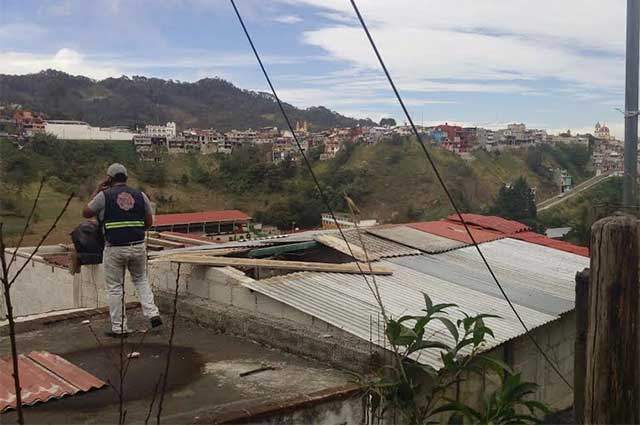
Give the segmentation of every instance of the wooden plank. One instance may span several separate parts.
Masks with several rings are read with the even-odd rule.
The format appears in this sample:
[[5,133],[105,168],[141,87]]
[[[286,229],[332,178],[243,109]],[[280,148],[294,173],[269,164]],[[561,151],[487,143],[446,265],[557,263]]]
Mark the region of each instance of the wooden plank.
[[182,248],[184,247],[184,243],[175,242],[173,241],[167,240],[163,238],[149,237],[147,237],[147,241],[151,243],[165,247],[178,248]]
[[[330,263],[287,261],[262,259],[240,258],[231,258],[211,256],[187,254],[176,254],[172,255],[160,256],[150,262],[170,261],[174,262],[204,265],[222,267],[226,266],[239,267],[261,267],[271,269],[341,273],[356,274],[361,273],[357,263],[334,264]],[[365,274],[382,275],[392,275],[392,270],[378,265],[371,265],[371,272],[368,265],[360,263],[359,266]]]
[[235,254],[245,252],[249,250],[245,248],[226,248],[224,249],[212,249],[204,251],[201,250],[197,252],[183,251],[185,252],[168,254],[166,252],[148,253],[148,256],[151,258],[166,257],[173,256],[183,256],[187,255],[202,256],[225,256],[231,254]]
[[[324,245],[334,249],[342,253],[353,257],[361,262],[365,262],[367,258],[364,251],[360,246],[350,242],[348,246],[343,238],[331,235],[324,235],[318,235],[314,237],[314,240]],[[376,260],[379,258],[375,256],[370,252],[367,252],[370,261]]]
[[168,240],[180,243],[187,243],[193,245],[199,245],[197,246],[204,245],[215,244],[215,241],[205,241],[193,238],[183,236],[173,235],[167,234],[155,233],[154,237],[156,236],[164,240]]

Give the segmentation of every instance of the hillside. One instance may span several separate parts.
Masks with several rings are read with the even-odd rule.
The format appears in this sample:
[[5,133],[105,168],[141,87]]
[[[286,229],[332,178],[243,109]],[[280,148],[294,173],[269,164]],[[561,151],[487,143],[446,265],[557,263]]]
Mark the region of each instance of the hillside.
[[563,239],[585,246],[589,244],[590,236],[590,229],[593,223],[622,209],[622,177],[613,177],[605,180],[566,201],[539,214],[539,218],[546,227],[571,227],[572,231]]
[[[125,76],[97,81],[81,76],[73,76],[59,71],[47,70],[36,74],[22,75],[0,75],[0,103],[16,103],[28,108],[45,113],[48,118],[82,120],[96,126],[141,126],[145,124],[175,121],[180,128],[197,127],[206,128],[213,127],[221,130],[255,128],[270,126],[287,127],[271,95],[239,89],[227,81],[217,78],[208,78],[192,83],[135,76],[130,78]],[[348,118],[321,106],[302,109],[286,104],[285,108],[293,122],[307,120],[313,129],[354,126],[358,124],[372,124],[371,121]]]
[[[321,213],[326,210],[306,169],[300,164],[284,162],[276,165],[262,161],[263,155],[255,148],[240,150],[229,156],[177,155],[157,165],[138,161],[131,144],[124,142],[62,142],[49,137],[33,140],[20,151],[12,143],[0,141],[2,180],[0,184],[0,215],[6,227],[5,232],[14,237],[24,220],[37,186],[39,176],[46,175],[49,179],[37,215],[38,220],[28,238],[31,243],[46,227],[64,201],[65,194],[75,190],[77,196],[51,241],[58,242],[68,239],[66,235],[81,219],[80,211],[108,164],[116,160],[123,163],[130,169],[133,184],[143,188],[157,205],[158,213],[236,208],[246,211],[260,221],[288,229],[295,223],[302,228],[318,226]],[[330,202],[337,211],[347,210],[343,195],[347,193],[358,205],[364,217],[373,217],[385,223],[425,220],[440,218],[453,211],[414,139],[398,138],[384,141],[374,146],[351,145],[339,152],[335,159],[325,162],[314,161],[314,168]],[[450,152],[432,149],[434,157],[447,184],[464,211],[483,212],[491,206],[500,186],[524,174],[531,186],[537,187],[538,200],[547,198],[556,191],[548,169],[560,166],[571,170],[578,182],[589,175],[588,163],[574,161],[582,157],[575,147],[559,146],[496,153],[476,152],[472,161],[465,161]],[[310,157],[318,154],[311,150]]]

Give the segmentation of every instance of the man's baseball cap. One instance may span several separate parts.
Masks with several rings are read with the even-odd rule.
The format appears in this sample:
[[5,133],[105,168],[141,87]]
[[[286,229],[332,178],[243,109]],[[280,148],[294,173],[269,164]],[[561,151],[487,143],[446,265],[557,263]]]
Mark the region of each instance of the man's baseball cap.
[[118,174],[123,174],[126,176],[128,176],[125,166],[119,163],[113,163],[108,167],[107,171],[107,175],[111,177],[114,177]]

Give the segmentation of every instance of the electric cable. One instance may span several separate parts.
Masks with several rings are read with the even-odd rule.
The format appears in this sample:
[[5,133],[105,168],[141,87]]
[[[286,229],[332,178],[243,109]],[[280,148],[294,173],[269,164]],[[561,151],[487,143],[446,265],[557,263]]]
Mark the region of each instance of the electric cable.
[[268,84],[280,110],[287,125],[292,135],[296,145],[313,180],[323,203],[328,209],[334,223],[346,245],[352,258],[356,260],[356,264],[359,271],[369,288],[372,288],[368,280],[345,235],[335,215],[334,209],[331,206],[324,192],[305,152],[300,143],[292,124],[274,87],[258,52],[246,27],[243,19],[236,5],[234,0],[230,0],[237,17],[265,78]]
[[555,372],[568,387],[573,391],[573,387],[559,370],[532,335],[529,329],[509,298],[483,253],[474,237],[453,197],[445,183],[431,155],[425,145],[420,134],[417,129],[387,68],[363,18],[354,0],[350,0],[352,6],[370,43],[392,89],[420,145],[438,180],[457,215],[465,229],[472,243],[509,306],[520,323],[526,332],[526,334]]

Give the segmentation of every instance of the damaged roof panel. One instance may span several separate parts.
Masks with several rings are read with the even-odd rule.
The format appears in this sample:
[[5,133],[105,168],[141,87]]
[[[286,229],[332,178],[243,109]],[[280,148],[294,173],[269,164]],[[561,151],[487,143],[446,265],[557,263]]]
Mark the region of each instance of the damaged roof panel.
[[[57,355],[42,351],[33,351],[26,355],[22,354],[18,357],[20,376],[22,401],[23,405],[31,405],[94,389],[98,389],[106,385],[103,381],[99,379]],[[2,357],[0,361],[0,413],[16,407],[16,397],[12,373],[13,371],[12,361],[10,357]]]
[[[353,252],[354,257],[360,261],[373,260],[377,260],[383,258],[420,254],[420,251],[410,247],[369,234],[368,231],[360,230],[358,235],[358,229],[343,229],[344,239],[338,231],[328,234],[315,236],[316,241],[328,246],[345,254],[349,255]],[[349,245],[345,244],[345,238]],[[366,248],[366,257],[364,250]]]
[[[517,221],[509,220],[496,216],[489,216],[467,213],[462,213],[463,218],[467,224],[472,225],[479,226],[486,229],[497,231],[504,234],[512,234],[530,230],[529,227]],[[447,220],[458,223],[461,223],[459,216],[455,214],[447,216]]]
[[[406,226],[428,233],[451,239],[469,244],[473,243],[472,242],[466,230],[462,224],[443,220],[438,221],[423,222],[407,224]],[[477,243],[481,243],[495,240],[505,237],[502,233],[485,229],[480,229],[473,226],[468,226],[473,236]]]
[[467,245],[466,243],[443,237],[425,232],[405,226],[398,226],[367,229],[367,232],[385,239],[428,253],[439,253],[463,247]]

